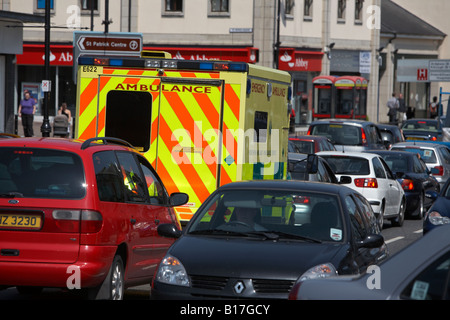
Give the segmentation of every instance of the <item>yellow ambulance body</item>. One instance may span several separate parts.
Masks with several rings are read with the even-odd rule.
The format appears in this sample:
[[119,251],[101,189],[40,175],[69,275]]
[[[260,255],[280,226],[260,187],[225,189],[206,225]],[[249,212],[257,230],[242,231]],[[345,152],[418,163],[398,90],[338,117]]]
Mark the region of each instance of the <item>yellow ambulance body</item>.
[[155,168],[169,192],[185,192],[189,194],[189,202],[182,207],[174,208],[182,225],[187,223],[204,200],[220,186],[233,181],[263,179],[285,179],[287,172],[288,134],[289,123],[288,106],[291,78],[290,73],[240,62],[216,61],[192,61],[172,59],[162,56],[158,58],[141,58],[80,56],[78,60],[77,101],[75,134],[78,139],[106,136],[124,139],[137,148]]

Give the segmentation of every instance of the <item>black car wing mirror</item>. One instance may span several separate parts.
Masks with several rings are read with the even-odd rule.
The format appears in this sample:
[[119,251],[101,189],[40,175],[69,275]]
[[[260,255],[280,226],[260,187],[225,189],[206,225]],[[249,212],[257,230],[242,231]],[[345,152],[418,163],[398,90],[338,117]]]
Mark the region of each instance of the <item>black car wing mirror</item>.
[[157,227],[157,231],[160,236],[168,238],[177,238],[181,237],[182,233],[174,224],[161,224]]
[[367,236],[361,242],[360,240],[357,244],[358,248],[377,248],[381,247],[384,243],[384,237],[378,234],[370,234]]
[[183,205],[187,203],[189,199],[189,196],[185,193],[177,192],[175,192],[171,194],[169,198],[169,202],[170,206],[179,206]]

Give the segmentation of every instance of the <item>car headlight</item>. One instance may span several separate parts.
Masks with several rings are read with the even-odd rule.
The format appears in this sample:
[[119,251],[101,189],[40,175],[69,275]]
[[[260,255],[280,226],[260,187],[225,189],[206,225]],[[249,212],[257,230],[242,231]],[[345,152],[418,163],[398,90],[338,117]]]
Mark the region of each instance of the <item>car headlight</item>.
[[428,214],[428,219],[431,224],[436,225],[440,225],[449,224],[450,222],[450,218],[445,216],[441,216],[438,211],[433,211]]
[[156,280],[162,283],[181,286],[190,286],[190,281],[185,269],[181,262],[176,258],[170,255],[166,255],[164,259],[160,263],[156,277]]
[[301,281],[310,279],[323,278],[334,276],[338,275],[336,268],[330,263],[326,263],[318,265],[317,265],[311,268],[301,275],[300,280]]

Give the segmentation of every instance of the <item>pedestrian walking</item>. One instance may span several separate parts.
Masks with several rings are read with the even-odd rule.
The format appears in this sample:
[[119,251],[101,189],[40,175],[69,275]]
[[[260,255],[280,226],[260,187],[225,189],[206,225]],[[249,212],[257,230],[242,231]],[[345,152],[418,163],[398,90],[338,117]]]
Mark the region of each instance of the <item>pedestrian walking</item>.
[[34,134],[33,127],[34,115],[36,111],[36,102],[34,98],[32,98],[29,91],[25,89],[24,94],[24,99],[21,100],[19,105],[18,114],[21,118],[25,137],[32,137]]
[[389,112],[388,110],[389,122],[391,124],[397,124],[397,112],[399,108],[399,103],[395,93],[393,93],[391,98],[387,101],[387,105]]

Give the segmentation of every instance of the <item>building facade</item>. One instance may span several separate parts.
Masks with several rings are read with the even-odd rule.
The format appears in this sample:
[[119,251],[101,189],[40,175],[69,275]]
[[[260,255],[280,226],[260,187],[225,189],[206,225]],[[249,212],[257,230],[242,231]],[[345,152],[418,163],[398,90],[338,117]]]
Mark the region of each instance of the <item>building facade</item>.
[[[73,79],[73,65],[75,58],[73,48],[74,31],[117,32],[142,33],[144,49],[164,50],[181,59],[226,59],[243,61],[286,70],[292,74],[293,104],[296,115],[296,124],[300,126],[308,124],[312,119],[313,94],[312,79],[318,75],[352,75],[363,76],[368,80],[367,115],[370,120],[385,121],[384,105],[390,91],[403,89],[395,81],[395,72],[386,72],[389,65],[380,66],[380,62],[387,53],[378,49],[390,40],[387,33],[382,34],[382,2],[391,0],[187,0],[51,0],[51,71],[52,89],[49,114],[54,115],[62,102],[66,102],[71,110],[75,108],[76,88]],[[17,110],[18,102],[24,89],[32,90],[40,102],[42,98],[40,84],[44,76],[44,24],[27,24],[23,27],[23,53],[17,55],[16,62],[17,79],[13,110]],[[44,13],[45,0],[0,0],[6,10],[42,17]],[[422,10],[420,1],[398,0],[398,4],[418,11]],[[440,45],[431,53],[441,56],[442,52]],[[391,46],[390,50],[395,51],[397,47]],[[39,115],[43,108],[38,108]]]

